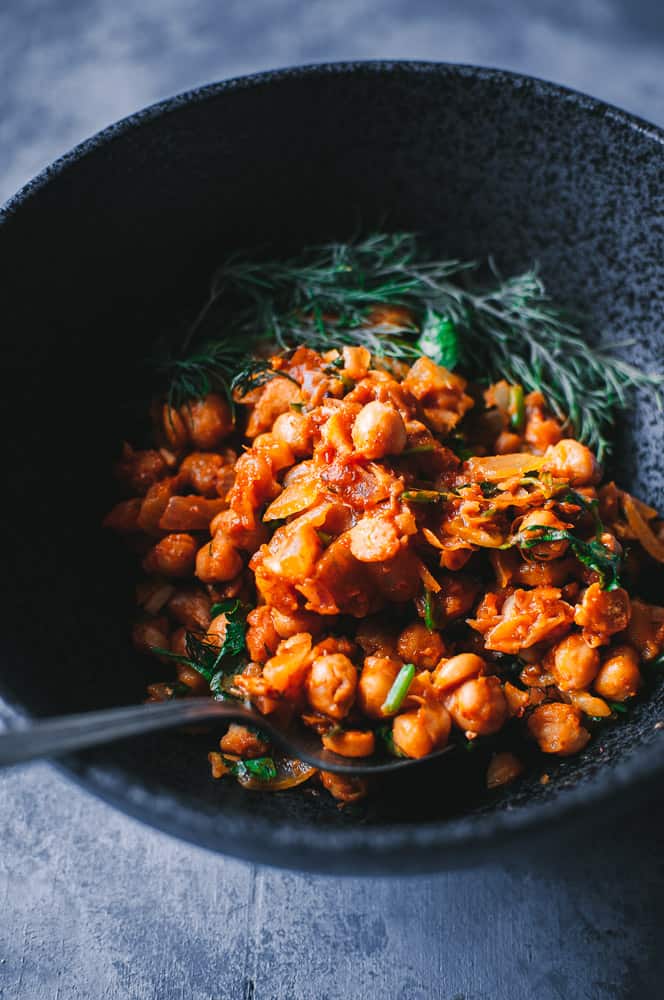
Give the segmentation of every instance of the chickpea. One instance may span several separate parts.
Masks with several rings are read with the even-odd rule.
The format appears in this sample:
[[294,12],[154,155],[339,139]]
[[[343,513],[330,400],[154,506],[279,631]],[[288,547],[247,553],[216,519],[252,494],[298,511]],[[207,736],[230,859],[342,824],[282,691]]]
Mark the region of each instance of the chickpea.
[[299,697],[301,689],[307,675],[311,661],[311,635],[305,632],[297,634],[280,642],[274,655],[268,660],[263,669],[263,678],[270,688],[277,692],[285,694],[289,698]]
[[220,455],[215,453],[193,452],[184,458],[180,466],[178,474],[178,481],[181,486],[188,486],[200,495],[210,498],[217,498],[217,478],[224,461]]
[[323,746],[327,749],[342,756],[354,758],[370,756],[375,751],[375,737],[373,731],[347,730],[340,733],[323,734],[322,739]]
[[499,679],[492,675],[479,677],[464,682],[447,697],[446,704],[454,722],[463,730],[482,735],[489,735],[501,729],[508,717],[508,706]]
[[143,567],[147,573],[162,575],[171,578],[187,577],[192,575],[194,569],[196,557],[196,541],[192,535],[185,533],[173,533],[168,535],[155,545],[147,554],[143,562]]
[[246,645],[252,660],[257,663],[264,663],[275,653],[280,641],[280,637],[274,626],[272,611],[267,605],[261,605],[250,612],[247,619],[248,628],[246,634]]
[[310,705],[317,711],[334,719],[340,720],[348,714],[353,703],[357,686],[357,669],[348,657],[343,654],[331,654],[318,657],[313,661],[306,683],[306,691]]
[[563,691],[574,691],[587,689],[595,678],[599,669],[600,661],[599,653],[597,649],[588,645],[581,634],[576,633],[566,636],[551,650],[549,668],[555,680],[556,685]]
[[485,661],[478,655],[471,653],[462,653],[441,662],[436,668],[433,675],[433,683],[436,690],[441,691],[457,686],[484,674],[486,667]]
[[451,717],[444,705],[433,702],[422,704],[417,710],[402,713],[394,719],[392,737],[395,744],[406,755],[413,758],[421,758],[446,745],[451,727]]
[[187,629],[183,626],[179,626],[172,634],[170,638],[170,651],[181,656],[186,656],[187,654],[186,644],[187,634]]
[[152,653],[154,646],[163,649],[169,649],[169,624],[165,616],[139,621],[135,624],[132,630],[132,641],[135,648],[141,652]]
[[367,795],[368,789],[368,782],[366,778],[358,777],[351,777],[344,775],[324,771],[320,771],[320,778],[323,785],[328,792],[336,799],[342,802],[349,803],[361,800]]
[[320,632],[322,627],[321,617],[313,612],[299,611],[288,612],[274,607],[270,610],[275,632],[281,639],[288,638],[296,633],[307,632],[313,635]]
[[521,437],[515,433],[507,431],[502,431],[498,436],[495,442],[495,453],[500,455],[505,454],[511,454],[518,453],[521,449]]
[[557,444],[562,439],[562,430],[559,422],[551,417],[544,417],[540,408],[535,408],[527,420],[525,430],[525,440],[532,449],[538,453],[544,452],[548,446]]
[[189,436],[187,428],[178,410],[164,402],[162,409],[161,418],[161,430],[167,445],[177,453],[185,449],[189,441]]
[[372,655],[365,658],[358,685],[358,703],[361,710],[365,715],[374,718],[384,718],[382,707],[402,665],[402,661],[392,656],[378,655]]
[[237,755],[244,758],[254,758],[264,756],[269,751],[269,744],[243,725],[231,723],[226,733],[220,740],[220,749],[225,752]]
[[553,559],[538,561],[527,561],[519,563],[514,569],[511,583],[532,587],[545,586],[562,587],[575,570],[577,565],[574,559],[569,557],[561,560]]
[[237,515],[234,511],[226,509],[219,512],[210,523],[209,530],[213,537],[222,530],[237,548],[246,551],[253,552],[269,540],[269,533],[266,525],[260,522],[252,529],[243,528]]
[[236,548],[224,532],[218,532],[211,541],[198,550],[195,560],[195,568],[196,576],[204,583],[226,582],[233,579],[242,571],[243,561]]
[[211,602],[207,592],[195,586],[180,589],[172,596],[167,605],[167,610],[173,619],[190,630],[206,631],[210,620],[210,612]]
[[401,453],[406,446],[407,436],[405,425],[399,412],[390,404],[373,401],[363,406],[356,419],[352,431],[352,440],[356,449],[369,459],[379,459],[387,455]]
[[432,670],[446,653],[446,648],[439,632],[430,630],[421,622],[414,622],[401,631],[397,644],[397,650],[400,657],[405,663],[413,663],[418,669]]
[[206,632],[205,640],[212,645],[221,648],[225,640],[227,631],[228,621],[227,617],[225,613],[221,613],[216,616],[211,621]]
[[313,425],[310,417],[292,410],[279,415],[275,421],[271,432],[275,438],[287,445],[297,459],[308,457],[313,453]]
[[578,708],[562,703],[545,703],[535,708],[528,721],[528,729],[537,742],[542,751],[560,756],[567,756],[578,752],[585,747],[590,738],[590,734],[581,724],[582,713]]
[[384,562],[395,557],[398,553],[400,548],[399,535],[393,521],[383,517],[364,517],[350,530],[350,548],[353,556],[361,562]]
[[619,587],[611,591],[603,590],[598,583],[592,583],[585,591],[581,603],[576,605],[574,618],[575,622],[583,628],[584,637],[590,646],[608,645],[611,636],[626,629],[629,624],[631,615],[631,603],[627,591],[623,588]]
[[602,664],[595,679],[594,689],[600,696],[614,702],[622,702],[637,694],[642,682],[639,666],[639,656],[634,647],[626,644],[613,647]]
[[144,496],[152,485],[164,477],[168,471],[166,463],[159,451],[153,449],[145,450],[134,450],[129,444],[125,443],[121,457],[114,470],[116,478],[123,484],[131,496]]
[[295,457],[289,445],[271,433],[265,432],[260,434],[254,439],[253,448],[256,452],[264,455],[270,462],[273,472],[276,473],[292,466],[295,462]]
[[349,377],[355,381],[362,379],[367,373],[369,369],[371,361],[371,355],[368,349],[364,347],[343,346],[342,352],[344,365],[344,371]]
[[184,684],[191,689],[194,694],[204,695],[209,693],[209,685],[205,678],[196,670],[187,664],[181,663],[176,663],[176,674],[179,682]]
[[421,579],[420,574],[421,564],[415,551],[410,547],[400,548],[395,558],[382,563],[373,563],[365,564],[371,580],[382,597],[389,601],[404,602],[414,599],[421,590]]
[[396,635],[376,619],[366,618],[361,621],[357,628],[356,635],[356,640],[366,656],[374,655],[389,656],[395,654],[396,642]]
[[211,393],[203,399],[192,401],[181,408],[181,415],[192,443],[197,450],[206,451],[214,451],[233,430],[233,421],[231,409],[227,401],[217,394]]
[[571,486],[585,486],[596,484],[600,478],[600,467],[593,453],[584,445],[574,439],[564,439],[546,449],[545,455],[547,462],[546,468],[556,476],[567,481]]
[[141,497],[136,497],[119,502],[106,516],[103,521],[103,526],[108,528],[120,534],[130,534],[141,530],[138,520],[142,504]]
[[[526,541],[536,538],[543,533],[534,529],[540,527],[546,530],[559,530],[567,528],[567,524],[561,520],[550,510],[543,509],[532,511],[524,516],[520,524],[519,532]],[[560,558],[566,553],[569,543],[565,540],[554,542],[544,542],[526,549],[527,553],[540,560],[552,560]]]
[[489,790],[508,784],[517,778],[523,772],[524,767],[520,760],[513,754],[509,752],[503,752],[494,754],[488,766],[486,777],[486,785]]

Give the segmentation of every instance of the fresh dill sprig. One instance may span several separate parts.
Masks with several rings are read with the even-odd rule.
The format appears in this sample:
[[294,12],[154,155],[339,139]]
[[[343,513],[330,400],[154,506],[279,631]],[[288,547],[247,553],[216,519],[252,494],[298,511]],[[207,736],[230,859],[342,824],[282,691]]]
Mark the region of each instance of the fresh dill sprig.
[[282,372],[272,366],[268,359],[250,359],[233,377],[230,384],[231,395],[236,389],[243,396],[253,389],[260,387],[275,378],[282,377],[299,386],[296,380],[286,372]]
[[609,431],[615,410],[629,405],[631,392],[640,387],[656,390],[664,384],[664,374],[641,371],[614,355],[610,346],[590,347],[577,327],[553,306],[535,269],[505,280],[490,260],[491,281],[487,286],[468,280],[480,270],[477,262],[432,259],[420,247],[413,233],[378,234],[350,243],[332,243],[306,249],[296,259],[262,260],[235,255],[217,270],[212,280],[209,298],[187,335],[180,355],[158,365],[167,383],[167,396],[174,406],[215,389],[231,394],[231,381],[254,353],[286,351],[301,343],[319,352],[348,345],[364,345],[376,358],[409,360],[424,353],[438,363],[476,378],[505,378],[529,391],[539,390],[559,418],[602,459],[609,449]]
[[203,398],[211,392],[221,390],[232,402],[231,387],[232,381],[239,369],[247,365],[248,358],[247,347],[232,339],[208,340],[186,355],[180,356],[167,356],[160,359],[154,365],[157,377],[166,384],[166,400],[170,407],[178,408],[193,399]]

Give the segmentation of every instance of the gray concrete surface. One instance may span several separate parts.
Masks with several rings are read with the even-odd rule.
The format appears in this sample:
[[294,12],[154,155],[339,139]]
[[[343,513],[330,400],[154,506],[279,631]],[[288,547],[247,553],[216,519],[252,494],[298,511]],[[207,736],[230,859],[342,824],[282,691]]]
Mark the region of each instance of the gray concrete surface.
[[[324,879],[262,870],[205,853],[142,826],[86,795],[46,764],[0,775],[0,997],[10,1000],[476,1000],[650,1000],[661,996],[664,956],[658,942],[664,914],[664,806],[661,801],[615,825],[593,843],[579,843],[573,857],[554,855],[507,870],[496,868],[410,881]],[[41,167],[91,132],[151,101],[205,81],[292,63],[347,58],[407,57],[483,63],[525,71],[583,89],[664,125],[664,8],[659,2],[520,0],[335,0],[191,0],[144,0],[141,4],[120,0],[4,0],[0,7],[0,201]]]

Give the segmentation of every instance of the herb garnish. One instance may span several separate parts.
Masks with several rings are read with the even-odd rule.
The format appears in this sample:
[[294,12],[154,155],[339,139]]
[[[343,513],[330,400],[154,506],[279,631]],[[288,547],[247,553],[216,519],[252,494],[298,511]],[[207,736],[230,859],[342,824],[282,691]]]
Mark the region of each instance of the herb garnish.
[[246,619],[249,609],[238,600],[228,599],[214,604],[211,609],[212,618],[224,613],[227,620],[225,637],[221,646],[207,640],[204,634],[187,631],[185,638],[186,656],[158,647],[152,647],[153,651],[187,665],[202,675],[208,682],[213,695],[221,701],[229,696],[222,686],[227,677],[238,672],[245,649]]
[[246,363],[233,377],[230,383],[231,394],[236,389],[242,397],[253,389],[264,386],[268,381],[277,378],[285,378],[299,387],[299,383],[290,375],[275,368],[266,359],[254,359]]
[[277,777],[277,770],[272,757],[266,757],[231,761],[222,757],[223,761],[229,768],[231,774],[241,779],[247,779],[253,777],[267,783]]
[[410,663],[402,666],[394,681],[380,710],[385,714],[391,714],[398,711],[406,697],[415,674],[415,668],[414,664]]
[[570,503],[580,507],[584,511],[588,513],[592,516],[595,528],[596,539],[599,539],[604,530],[604,526],[598,513],[599,504],[599,500],[596,498],[589,499],[576,491],[568,489],[562,497],[558,498],[558,501]]
[[[297,258],[264,261],[237,256],[227,261],[214,275],[207,303],[190,329],[180,352],[157,365],[167,384],[168,399],[176,405],[219,388],[230,396],[230,382],[253,350],[267,347],[279,351],[303,344],[317,350],[362,344],[377,358],[412,359],[423,353],[452,369],[460,367],[471,376],[506,379],[528,391],[541,390],[557,417],[570,423],[576,437],[602,456],[610,449],[607,437],[614,409],[626,407],[633,388],[657,389],[664,384],[664,375],[642,371],[611,354],[611,345],[589,346],[577,327],[553,307],[535,270],[504,280],[490,260],[491,284],[468,284],[468,276],[480,268],[477,262],[431,259],[411,233],[378,234],[350,243],[333,243],[306,249]],[[404,307],[409,313],[375,314],[375,306]],[[522,417],[518,401],[513,417],[518,425]]]
[[442,491],[431,489],[418,489],[414,490],[406,490],[401,495],[402,500],[418,503],[435,503],[448,499],[448,493]]
[[525,399],[522,385],[517,384],[510,387],[509,401],[510,423],[510,427],[515,431],[520,433],[523,429],[525,424]]
[[429,631],[433,631],[438,627],[437,623],[436,608],[434,600],[433,593],[430,589],[425,589],[424,594],[424,621],[426,626]]
[[540,532],[536,535],[529,536],[523,533],[515,536],[511,543],[525,549],[531,549],[538,545],[551,542],[568,541],[576,558],[590,569],[598,573],[600,585],[603,589],[610,591],[621,587],[619,575],[621,564],[621,556],[616,552],[612,552],[600,542],[595,540],[589,542],[579,539],[567,529],[551,529],[536,525],[531,525],[525,530],[530,533]]

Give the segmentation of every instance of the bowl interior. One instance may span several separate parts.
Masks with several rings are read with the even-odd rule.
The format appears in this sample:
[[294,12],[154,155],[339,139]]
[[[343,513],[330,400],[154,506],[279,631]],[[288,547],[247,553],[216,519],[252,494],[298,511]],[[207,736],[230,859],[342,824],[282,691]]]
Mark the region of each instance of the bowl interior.
[[[93,139],[19,195],[0,218],[0,253],[5,273],[1,354],[5,437],[4,627],[0,639],[4,692],[29,713],[50,714],[138,700],[155,667],[132,652],[127,635],[133,600],[130,561],[98,525],[112,495],[109,469],[122,436],[141,434],[136,401],[150,395],[145,359],[155,338],[193,314],[216,264],[237,247],[284,250],[378,228],[418,230],[443,255],[483,259],[491,253],[505,274],[537,261],[547,285],[564,306],[582,311],[592,335],[635,342],[622,350],[628,360],[664,369],[663,307],[662,136],[610,108],[548,85],[500,73],[442,66],[369,64],[293,71],[211,87],[149,110]],[[400,866],[400,870],[445,867],[461,845],[488,846],[507,811],[524,829],[545,812],[562,812],[575,795],[609,794],[620,762],[636,762],[651,739],[662,699],[656,694],[577,758],[546,767],[555,780],[540,785],[540,771],[498,797],[486,799],[473,755],[382,790],[365,809],[339,811],[321,795],[292,793],[258,796],[209,780],[205,755],[215,738],[165,734],[101,749],[67,760],[94,788],[131,811],[206,845],[276,863],[331,868]],[[664,424],[646,397],[618,425],[615,470],[620,482],[661,507]],[[402,847],[415,841],[421,853],[410,859]]]

